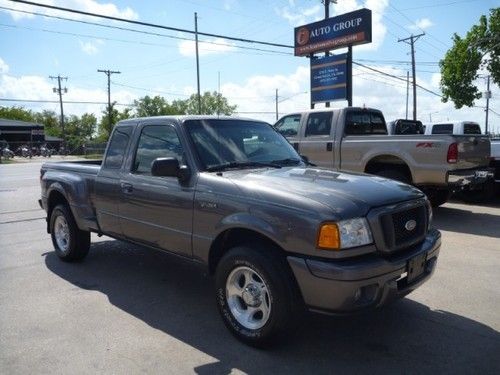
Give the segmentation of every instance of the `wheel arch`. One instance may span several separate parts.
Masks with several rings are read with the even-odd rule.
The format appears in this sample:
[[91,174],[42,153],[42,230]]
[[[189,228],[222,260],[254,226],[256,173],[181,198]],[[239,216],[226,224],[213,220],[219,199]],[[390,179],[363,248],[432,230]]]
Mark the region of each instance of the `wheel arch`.
[[214,274],[220,260],[229,249],[239,245],[248,244],[264,246],[270,249],[274,253],[285,257],[285,251],[277,242],[266,235],[254,229],[238,226],[234,227],[228,228],[219,233],[210,245],[208,257],[208,269],[210,274]]
[[367,173],[376,175],[378,171],[385,169],[395,169],[405,174],[408,178],[411,183],[413,180],[413,174],[408,162],[399,156],[394,155],[390,154],[381,154],[373,157],[365,164],[364,172]]

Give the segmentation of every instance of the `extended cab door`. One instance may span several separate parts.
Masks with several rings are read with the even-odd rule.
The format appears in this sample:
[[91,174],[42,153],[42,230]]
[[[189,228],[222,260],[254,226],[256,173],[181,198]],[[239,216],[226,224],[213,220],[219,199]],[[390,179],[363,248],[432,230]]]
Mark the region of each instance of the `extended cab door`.
[[299,150],[300,154],[307,156],[310,161],[321,167],[330,168],[334,168],[334,154],[333,150],[334,142],[332,122],[333,111],[326,111],[324,112],[311,112],[305,115],[307,117],[303,123],[302,136],[299,145]]
[[94,201],[97,218],[100,230],[105,233],[114,236],[121,236],[122,232],[121,230],[119,216],[120,186],[120,175],[122,166],[130,143],[133,130],[132,126],[117,125],[112,134],[101,168],[95,181],[95,196]]
[[182,143],[173,124],[160,123],[156,124],[148,123],[138,126],[138,140],[133,152],[129,170],[122,175],[121,183],[120,218],[123,232],[126,237],[135,241],[181,254],[191,256],[192,252],[191,242],[193,211],[194,187],[181,184],[177,177],[159,177],[151,175],[151,164],[157,157],[176,157],[181,165],[186,163]]

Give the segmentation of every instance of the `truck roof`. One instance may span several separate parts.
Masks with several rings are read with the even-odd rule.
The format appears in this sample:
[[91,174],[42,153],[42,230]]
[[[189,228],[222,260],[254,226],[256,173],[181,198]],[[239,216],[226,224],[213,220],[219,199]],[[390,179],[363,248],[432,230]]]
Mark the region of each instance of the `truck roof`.
[[183,122],[187,120],[207,120],[211,119],[224,120],[240,120],[244,121],[265,122],[265,121],[250,118],[235,116],[230,116],[222,115],[224,116],[210,115],[168,115],[164,116],[159,116],[141,117],[125,119],[120,121],[116,126],[125,125],[135,125],[140,122],[152,121],[157,120],[174,120],[179,123]]

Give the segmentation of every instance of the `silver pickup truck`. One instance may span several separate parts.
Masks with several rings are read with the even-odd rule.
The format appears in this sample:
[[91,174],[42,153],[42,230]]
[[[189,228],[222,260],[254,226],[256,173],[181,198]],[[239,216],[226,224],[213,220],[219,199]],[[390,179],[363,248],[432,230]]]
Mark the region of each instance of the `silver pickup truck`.
[[236,337],[251,345],[264,345],[274,338],[291,332],[303,309],[332,313],[346,313],[379,306],[406,295],[429,279],[436,265],[441,243],[440,232],[431,228],[432,210],[425,196],[412,186],[384,178],[353,173],[344,173],[308,166],[288,142],[267,123],[233,118],[195,117],[156,117],[121,121],[113,130],[103,161],[47,163],[41,167],[41,205],[47,212],[47,228],[57,255],[64,261],[80,261],[89,253],[91,232],[138,244],[177,255],[200,265],[215,277],[215,296],[222,318],[229,329]]
[[344,170],[369,173],[394,179],[417,186],[425,192],[434,206],[444,204],[452,191],[467,189],[482,189],[485,183],[493,178],[493,174],[488,167],[490,155],[490,142],[487,136],[447,135],[388,135],[385,119],[381,111],[375,109],[350,107],[341,109],[321,109],[288,114],[280,119],[274,126],[281,134],[285,136],[298,152],[319,166],[336,170]]

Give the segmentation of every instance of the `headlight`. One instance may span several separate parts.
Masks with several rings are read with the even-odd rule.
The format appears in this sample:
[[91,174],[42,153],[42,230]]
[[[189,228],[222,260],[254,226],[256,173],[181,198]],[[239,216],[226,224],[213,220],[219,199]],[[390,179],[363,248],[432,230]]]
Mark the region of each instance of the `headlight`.
[[373,241],[369,226],[365,218],[357,218],[331,223],[325,223],[321,225],[318,236],[317,245],[318,248],[328,250],[337,250],[354,247],[365,245],[372,243]]

